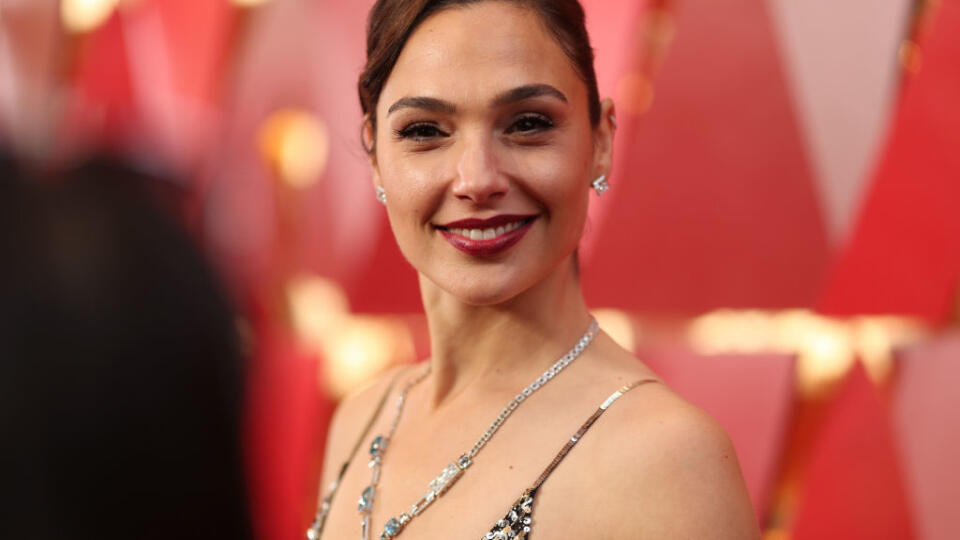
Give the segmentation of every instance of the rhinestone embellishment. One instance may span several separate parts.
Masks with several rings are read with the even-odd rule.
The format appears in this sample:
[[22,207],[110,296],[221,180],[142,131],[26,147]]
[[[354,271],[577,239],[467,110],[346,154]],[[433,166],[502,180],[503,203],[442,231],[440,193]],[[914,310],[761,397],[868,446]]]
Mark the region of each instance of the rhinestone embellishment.
[[358,502],[358,512],[363,513],[369,513],[373,507],[375,492],[375,488],[372,486],[367,486],[362,493]]
[[533,494],[529,492],[524,492],[503,518],[499,520],[495,526],[479,540],[518,540],[527,538],[531,530],[533,498]]
[[455,463],[450,463],[435,479],[430,482],[429,489],[437,496],[441,495],[447,491],[460,477],[463,473],[463,470]]

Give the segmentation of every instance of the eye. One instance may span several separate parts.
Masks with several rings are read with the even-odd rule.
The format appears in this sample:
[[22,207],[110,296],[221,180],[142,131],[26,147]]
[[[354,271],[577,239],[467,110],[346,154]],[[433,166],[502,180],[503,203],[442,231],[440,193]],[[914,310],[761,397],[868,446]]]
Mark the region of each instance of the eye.
[[536,133],[547,130],[555,126],[553,122],[550,118],[543,115],[537,114],[526,114],[516,119],[506,131],[507,134],[515,133],[528,134]]
[[436,125],[428,123],[414,123],[402,129],[393,131],[398,139],[408,139],[417,142],[422,142],[434,138],[446,136],[447,134],[440,130]]

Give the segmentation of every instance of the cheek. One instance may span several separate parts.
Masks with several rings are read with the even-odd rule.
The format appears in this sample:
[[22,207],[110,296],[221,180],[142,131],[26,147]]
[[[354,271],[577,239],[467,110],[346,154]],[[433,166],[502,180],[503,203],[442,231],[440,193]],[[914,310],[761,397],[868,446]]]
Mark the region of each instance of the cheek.
[[521,176],[532,180],[528,184],[533,196],[542,203],[550,221],[556,225],[576,231],[581,229],[585,220],[589,194],[589,175],[592,165],[592,156],[576,145],[569,144],[541,154],[528,156],[524,172]]
[[429,245],[423,242],[423,235],[430,232],[432,218],[443,200],[442,169],[435,159],[419,155],[410,155],[400,152],[385,149],[378,153],[378,162],[380,166],[380,179],[387,195],[387,211],[390,224],[401,251],[411,263],[420,258],[425,247]]

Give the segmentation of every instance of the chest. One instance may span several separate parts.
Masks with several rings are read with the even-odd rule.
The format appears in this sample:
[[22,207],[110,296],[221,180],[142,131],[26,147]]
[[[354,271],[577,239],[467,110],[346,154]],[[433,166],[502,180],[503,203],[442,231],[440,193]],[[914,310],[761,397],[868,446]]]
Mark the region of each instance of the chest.
[[[556,413],[532,407],[505,423],[484,447],[454,486],[407,525],[400,537],[409,540],[439,538],[481,538],[503,517],[525,489],[531,487],[582,421],[583,411],[567,411]],[[371,516],[371,539],[378,539],[388,519],[409,511],[411,505],[427,493],[429,483],[446,466],[470,448],[486,427],[482,419],[491,415],[479,415],[457,422],[444,421],[442,428],[432,423],[413,426],[401,423],[385,454]],[[581,441],[552,474],[536,496],[531,527],[538,538],[600,537],[597,531],[603,526],[591,518],[590,505],[601,501],[591,500],[590,494],[595,488],[590,466],[602,455],[602,445]],[[361,515],[356,508],[360,494],[371,483],[372,471],[367,465],[369,444],[373,437],[388,430],[388,421],[376,423],[349,468],[333,501],[322,539],[359,539],[361,532]]]

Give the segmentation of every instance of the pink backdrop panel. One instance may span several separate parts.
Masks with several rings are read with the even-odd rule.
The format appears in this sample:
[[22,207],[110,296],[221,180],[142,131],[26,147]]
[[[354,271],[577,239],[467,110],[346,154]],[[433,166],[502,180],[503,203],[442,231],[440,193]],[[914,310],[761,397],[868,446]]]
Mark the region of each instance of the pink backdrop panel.
[[894,420],[903,453],[907,482],[913,500],[919,536],[927,540],[954,540],[960,537],[960,522],[956,516],[960,498],[960,470],[957,466],[957,459],[960,454],[960,394],[956,388],[960,378],[960,331],[954,331],[901,352],[899,358]]

